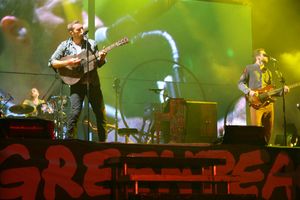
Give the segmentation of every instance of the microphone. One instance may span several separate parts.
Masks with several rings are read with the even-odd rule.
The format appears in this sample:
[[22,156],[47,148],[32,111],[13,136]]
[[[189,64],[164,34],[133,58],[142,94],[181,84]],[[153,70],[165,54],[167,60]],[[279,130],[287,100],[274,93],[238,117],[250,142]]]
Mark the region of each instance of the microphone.
[[270,56],[269,55],[269,60],[274,62],[278,62],[278,60],[277,59]]
[[87,34],[89,31],[90,30],[85,30],[83,33],[84,36],[87,35]]

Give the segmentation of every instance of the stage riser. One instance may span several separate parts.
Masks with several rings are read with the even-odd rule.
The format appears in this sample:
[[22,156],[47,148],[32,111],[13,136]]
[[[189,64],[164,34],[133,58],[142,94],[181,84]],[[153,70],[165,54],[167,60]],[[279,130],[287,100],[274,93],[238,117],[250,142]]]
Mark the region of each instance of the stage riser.
[[[13,197],[7,196],[3,196],[4,199],[15,199],[18,197],[27,197],[27,199],[42,199],[46,196],[58,199],[104,199],[110,195],[111,189],[106,183],[111,180],[111,169],[104,166],[104,160],[111,157],[130,156],[145,156],[146,160],[150,156],[173,157],[221,158],[226,160],[225,164],[216,166],[216,173],[224,177],[229,176],[241,177],[241,182],[231,183],[230,188],[231,194],[256,195],[260,198],[271,199],[276,197],[278,199],[300,199],[300,190],[298,185],[296,185],[299,175],[300,159],[300,149],[296,148],[273,148],[261,146],[249,145],[217,145],[213,146],[187,145],[151,145],[131,144],[109,143],[98,143],[75,140],[65,140],[27,139],[6,139],[0,141],[0,154],[2,159],[0,177],[1,175],[2,185],[3,194],[9,194],[4,190],[9,190],[11,194],[19,195]],[[195,173],[187,169],[176,169],[164,168],[161,173],[184,174]],[[136,173],[154,173],[156,169],[148,168],[136,169]],[[178,188],[179,194],[187,191],[186,188]],[[211,194],[208,190],[204,194]],[[193,191],[190,187],[189,194]],[[167,192],[172,194],[172,190]],[[198,173],[202,171],[199,168]]]
[[253,195],[204,195],[206,194],[191,195],[185,194],[187,195],[173,194],[147,194],[149,195],[144,194],[142,195],[131,195],[129,196],[129,200],[257,200],[257,197]]

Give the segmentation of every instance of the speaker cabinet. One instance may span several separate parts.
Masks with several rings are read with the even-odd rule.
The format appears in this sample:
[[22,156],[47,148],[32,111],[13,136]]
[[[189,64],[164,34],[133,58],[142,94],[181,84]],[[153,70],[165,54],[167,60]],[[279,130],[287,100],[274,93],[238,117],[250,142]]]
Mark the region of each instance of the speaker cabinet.
[[295,146],[299,146],[299,138],[297,129],[295,124],[291,123],[287,123],[286,126],[286,135],[282,134],[277,134],[275,138],[274,145],[286,146],[285,145],[292,147]]
[[226,126],[225,129],[225,133],[223,139],[223,144],[240,144],[259,145],[267,145],[267,143],[265,139],[265,131],[264,127],[260,126],[244,126],[232,125],[230,126]]
[[4,118],[0,119],[0,138],[26,138],[45,139],[54,139],[54,122],[52,121],[42,119],[32,118]]
[[210,143],[214,142],[217,138],[217,103],[215,102],[188,101],[187,101],[186,100],[185,121],[185,141],[183,142],[190,143]]

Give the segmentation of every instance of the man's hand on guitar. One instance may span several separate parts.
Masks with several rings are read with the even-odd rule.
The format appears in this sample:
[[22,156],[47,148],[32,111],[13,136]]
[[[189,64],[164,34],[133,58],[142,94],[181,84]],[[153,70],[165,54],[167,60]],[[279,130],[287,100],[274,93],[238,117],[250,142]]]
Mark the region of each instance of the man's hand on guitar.
[[99,58],[100,60],[104,60],[106,58],[107,52],[103,50],[99,51]]
[[250,90],[249,94],[251,97],[256,96],[258,96],[258,92],[256,91]]
[[291,90],[290,89],[288,86],[284,86],[284,92],[287,93]]
[[67,60],[66,61],[66,68],[70,69],[71,70],[72,70],[78,66],[80,63],[81,61],[82,60],[77,57],[73,57],[75,58],[71,58]]

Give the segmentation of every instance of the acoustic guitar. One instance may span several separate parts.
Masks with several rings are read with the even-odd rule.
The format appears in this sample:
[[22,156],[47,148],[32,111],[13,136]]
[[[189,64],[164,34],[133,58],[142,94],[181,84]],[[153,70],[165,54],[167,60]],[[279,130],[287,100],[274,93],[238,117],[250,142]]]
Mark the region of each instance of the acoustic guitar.
[[[258,92],[258,94],[257,96],[253,96],[247,95],[247,98],[249,102],[250,106],[251,106],[256,109],[266,106],[271,103],[275,101],[273,97],[276,95],[277,95],[284,89],[282,88],[274,89],[272,85],[269,85],[261,89],[253,90]],[[291,89],[300,86],[300,82],[294,84],[287,86]]]
[[[59,68],[58,71],[59,75],[63,81],[65,83],[69,85],[73,85],[77,83],[81,78],[86,73],[95,69],[94,61],[100,56],[93,54],[90,51],[89,54],[90,54],[87,59],[87,54],[86,50],[85,50],[80,53],[81,54],[66,56],[60,59],[62,60],[66,60],[72,58],[77,58],[81,59],[81,61],[79,65],[75,67],[70,68],[66,67]],[[103,49],[101,50],[107,52],[108,52],[113,49],[128,43],[129,41],[127,37],[125,37],[120,40],[114,43]]]

